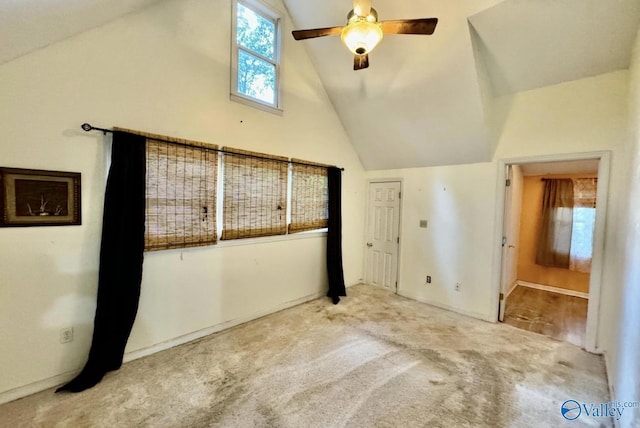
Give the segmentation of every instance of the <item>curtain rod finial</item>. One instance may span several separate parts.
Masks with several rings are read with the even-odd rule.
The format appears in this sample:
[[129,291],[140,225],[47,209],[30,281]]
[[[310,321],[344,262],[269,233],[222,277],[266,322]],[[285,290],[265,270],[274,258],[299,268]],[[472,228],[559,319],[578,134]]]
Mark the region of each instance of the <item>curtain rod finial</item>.
[[109,132],[113,132],[110,130],[102,128],[94,127],[88,123],[83,123],[81,126],[82,129],[86,132],[92,131],[93,130],[97,130],[101,131],[105,135]]

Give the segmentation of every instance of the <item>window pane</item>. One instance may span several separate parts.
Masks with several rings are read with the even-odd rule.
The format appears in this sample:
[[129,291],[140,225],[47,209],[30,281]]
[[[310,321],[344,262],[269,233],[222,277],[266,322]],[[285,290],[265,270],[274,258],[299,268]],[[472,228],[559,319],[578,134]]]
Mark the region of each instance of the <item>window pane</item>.
[[238,2],[237,9],[237,44],[260,54],[265,57],[273,60],[275,51],[275,24]]
[[573,223],[571,243],[571,269],[582,272],[589,272],[591,263],[593,242],[593,237],[595,222],[595,208],[588,208],[578,207],[573,209]]
[[270,104],[275,104],[276,80],[276,71],[274,65],[244,51],[240,49],[238,56],[238,85],[237,89],[238,93],[257,99]]

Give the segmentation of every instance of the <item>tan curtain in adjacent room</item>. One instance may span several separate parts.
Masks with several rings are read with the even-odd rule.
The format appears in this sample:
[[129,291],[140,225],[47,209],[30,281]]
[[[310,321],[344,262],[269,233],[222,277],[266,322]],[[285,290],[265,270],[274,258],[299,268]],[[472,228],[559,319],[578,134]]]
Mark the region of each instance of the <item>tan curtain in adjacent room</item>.
[[574,204],[573,183],[572,179],[544,179],[545,184],[542,207],[542,217],[536,257],[536,263],[540,265],[562,268],[569,268],[572,230],[573,224],[573,208]]

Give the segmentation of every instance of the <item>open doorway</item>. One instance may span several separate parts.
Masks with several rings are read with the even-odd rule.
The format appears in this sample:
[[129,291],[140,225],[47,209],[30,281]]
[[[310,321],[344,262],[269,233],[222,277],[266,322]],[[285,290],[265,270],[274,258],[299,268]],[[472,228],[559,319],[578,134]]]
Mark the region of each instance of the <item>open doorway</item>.
[[[593,352],[597,351],[596,341],[602,252],[601,245],[603,239],[606,196],[606,184],[608,180],[608,154],[597,153],[597,156],[578,155],[553,159],[529,159],[503,163],[505,182],[503,204],[501,273],[500,277],[499,320],[519,328],[539,333],[577,345]],[[571,203],[570,207],[561,209],[568,217],[559,222],[559,208],[553,209],[551,218],[543,216],[543,200],[548,197],[550,185],[557,183],[569,186]],[[552,223],[550,255],[566,254],[566,260],[549,262],[544,256],[543,225]],[[569,236],[564,238],[556,229],[562,223]]]

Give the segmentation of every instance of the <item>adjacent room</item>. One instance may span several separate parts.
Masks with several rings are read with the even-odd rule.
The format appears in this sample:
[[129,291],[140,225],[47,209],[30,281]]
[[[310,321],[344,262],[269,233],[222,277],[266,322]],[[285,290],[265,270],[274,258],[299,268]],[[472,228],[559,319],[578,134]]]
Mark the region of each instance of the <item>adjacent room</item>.
[[[586,348],[586,327],[589,301],[594,235],[596,223],[598,158],[582,160],[511,165],[507,166],[508,185],[505,189],[505,244],[503,248],[503,276],[506,288],[505,307],[500,316],[500,320],[517,327],[543,334]],[[555,213],[557,209],[564,210],[560,216]],[[594,295],[595,301],[600,296]]]
[[[151,0],[60,2],[0,2],[0,342],[0,426],[246,427],[495,426],[640,426],[640,122],[640,3],[636,0],[461,0],[398,1],[384,0]],[[543,209],[551,183],[572,188],[561,204]],[[553,232],[544,253],[539,242],[545,228],[569,230],[568,240]]]

